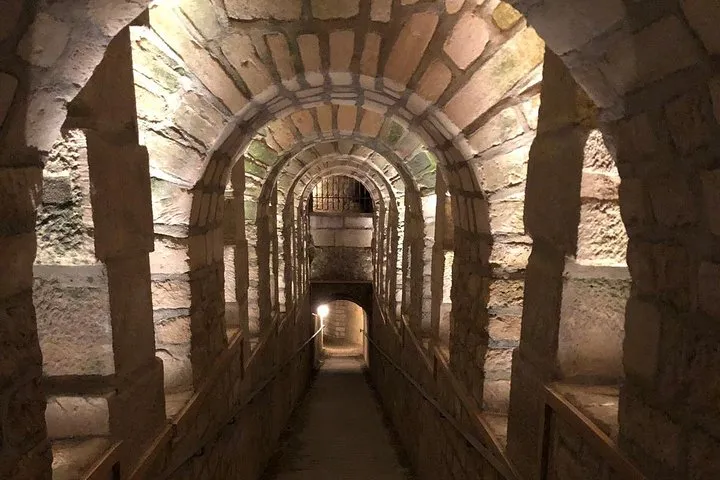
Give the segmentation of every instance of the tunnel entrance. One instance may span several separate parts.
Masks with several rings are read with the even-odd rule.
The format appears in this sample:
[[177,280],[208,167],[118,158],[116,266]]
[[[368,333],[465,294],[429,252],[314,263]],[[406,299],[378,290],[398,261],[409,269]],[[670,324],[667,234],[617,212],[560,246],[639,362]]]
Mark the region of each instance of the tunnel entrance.
[[324,326],[323,335],[323,351],[326,356],[339,356],[343,357],[363,355],[365,342],[363,333],[367,324],[367,314],[364,309],[354,302],[346,300],[336,300],[329,303],[320,305],[317,311],[321,318]]

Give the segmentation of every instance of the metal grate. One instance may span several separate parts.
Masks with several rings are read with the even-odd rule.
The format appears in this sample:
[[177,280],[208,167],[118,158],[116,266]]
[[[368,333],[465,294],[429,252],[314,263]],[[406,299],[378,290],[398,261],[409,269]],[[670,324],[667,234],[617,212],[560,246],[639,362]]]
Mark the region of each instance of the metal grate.
[[322,179],[314,188],[310,200],[310,210],[313,212],[350,212],[371,213],[373,210],[373,205],[372,198],[366,188],[358,181],[349,177],[341,176],[333,176]]

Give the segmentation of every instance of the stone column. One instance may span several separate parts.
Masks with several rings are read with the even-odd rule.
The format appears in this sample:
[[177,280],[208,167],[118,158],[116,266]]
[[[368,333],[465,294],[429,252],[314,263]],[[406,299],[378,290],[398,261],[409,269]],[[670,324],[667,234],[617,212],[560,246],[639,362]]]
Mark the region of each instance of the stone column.
[[576,84],[563,64],[555,55],[548,51],[545,59],[538,134],[532,146],[528,166],[525,211],[525,226],[534,243],[526,271],[520,345],[513,354],[508,436],[508,452],[520,472],[528,478],[537,478],[541,418],[544,413],[543,384],[555,378],[565,262],[566,257],[575,256],[577,241],[577,229],[580,213],[580,193],[584,143],[589,131],[587,113],[593,111],[592,103]]
[[114,357],[113,387],[117,393],[109,400],[110,428],[113,435],[123,440],[124,455],[129,464],[136,460],[149,440],[165,421],[162,363],[155,356],[154,332],[150,278],[149,252],[153,250],[153,227],[148,156],[145,148],[138,145],[135,102],[129,29],[125,28],[111,41],[105,56],[90,80],[69,108],[68,125],[83,129],[86,139],[94,230],[95,256],[106,265],[112,333],[112,349]]

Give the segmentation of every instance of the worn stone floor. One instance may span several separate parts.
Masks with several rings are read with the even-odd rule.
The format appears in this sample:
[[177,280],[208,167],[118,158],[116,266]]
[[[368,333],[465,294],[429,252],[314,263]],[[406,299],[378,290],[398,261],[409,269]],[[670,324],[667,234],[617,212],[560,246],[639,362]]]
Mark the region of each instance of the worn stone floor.
[[407,480],[415,478],[403,463],[392,434],[384,422],[380,407],[373,392],[367,383],[362,369],[363,359],[359,356],[348,356],[337,351],[341,355],[327,356],[309,392],[296,413],[282,444],[281,449],[272,461],[264,476],[263,480],[297,480],[301,479],[326,480]]

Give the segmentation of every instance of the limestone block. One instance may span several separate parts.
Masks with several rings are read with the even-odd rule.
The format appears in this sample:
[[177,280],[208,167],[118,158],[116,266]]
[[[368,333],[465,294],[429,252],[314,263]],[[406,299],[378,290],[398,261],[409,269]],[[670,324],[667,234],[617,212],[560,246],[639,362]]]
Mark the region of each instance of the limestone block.
[[182,12],[189,18],[193,25],[205,38],[210,39],[216,37],[221,30],[221,26],[214,8],[210,0],[180,0],[179,5]]
[[[38,386],[39,378],[34,376],[23,382],[17,382],[3,395],[4,407],[0,419],[3,429],[3,436],[5,444],[11,444],[17,448],[32,449],[45,439],[45,424],[43,420],[43,411],[45,407],[45,399],[42,391]],[[25,369],[23,373],[27,374]]]
[[315,132],[315,124],[312,116],[309,111],[305,110],[301,110],[291,113],[291,119],[297,128],[300,133],[304,136],[312,136]]
[[493,10],[492,17],[495,24],[502,30],[507,30],[514,26],[522,18],[522,14],[516,10],[510,5],[504,2],[500,2],[497,7]]
[[441,60],[437,59],[432,62],[419,81],[417,86],[416,93],[429,102],[436,102],[444,92],[452,79],[452,74],[449,68]]
[[155,328],[156,342],[159,348],[163,348],[168,345],[189,345],[191,340],[191,335],[190,316],[183,316],[171,317],[155,322]]
[[16,78],[12,75],[0,72],[0,127],[2,127],[4,121],[10,109],[14,97],[18,82]]
[[461,17],[455,25],[444,44],[443,49],[453,61],[461,69],[465,69],[482,54],[489,39],[489,32],[487,26],[484,21],[474,13],[468,12]]
[[488,332],[491,345],[495,345],[508,347],[517,345],[520,339],[521,319],[520,315],[512,315],[505,314],[501,315],[494,315],[489,318]]
[[384,121],[384,117],[380,114],[374,111],[368,110],[364,110],[364,113],[360,125],[359,129],[362,134],[369,137],[374,137],[379,134],[382,127]]
[[87,397],[53,396],[48,398],[45,416],[49,438],[55,439],[96,436],[110,436],[108,400],[104,397]]
[[573,279],[565,279],[563,291],[560,326],[558,340],[558,361],[564,378],[579,377],[602,378],[610,380],[622,377],[622,348],[624,333],[624,320],[625,306],[630,290],[630,281],[595,279]]
[[287,21],[300,19],[302,4],[302,0],[280,0],[272,2],[258,2],[255,0],[226,0],[225,4],[229,17],[242,20],[269,19]]
[[353,229],[366,229],[371,230],[373,227],[373,221],[372,217],[352,216],[345,216],[343,219],[344,228]]
[[157,179],[152,179],[152,186],[153,220],[154,224],[162,224],[176,226],[188,226],[190,219],[190,215],[192,203],[192,196],[188,190],[170,182]]
[[642,400],[625,393],[620,404],[619,418],[623,428],[622,436],[633,441],[642,451],[660,464],[664,465],[668,468],[676,468],[678,461],[681,457],[681,443],[682,431],[681,426],[677,424],[664,412],[648,405]]
[[129,0],[118,1],[112,0],[88,0],[87,5],[88,10],[93,23],[106,35],[111,38],[115,36],[121,29],[125,27],[138,17],[147,6],[148,2]]
[[357,107],[353,106],[345,105],[339,105],[337,113],[337,121],[338,129],[343,133],[351,134],[354,131],[356,122],[357,114]]
[[235,84],[213,57],[202,47],[193,41],[190,35],[182,26],[176,16],[167,6],[155,5],[150,11],[150,22],[152,27],[160,36],[184,61],[205,86],[225,104],[232,113],[236,113],[246,105],[247,101]]
[[628,34],[618,40],[615,45],[611,46],[606,57],[608,63],[600,68],[613,85],[617,92],[624,93],[662,78],[667,75],[695,64],[700,60],[699,51],[691,34],[676,16],[668,16],[645,28],[633,36]]
[[521,280],[513,280],[495,279],[490,283],[488,308],[493,308],[515,306],[522,306],[524,289],[524,282]]
[[311,0],[311,6],[313,17],[323,20],[342,18],[344,19],[353,17],[359,14],[359,6],[360,0]]
[[64,51],[69,39],[71,27],[59,20],[41,11],[36,17],[34,21],[19,43],[17,52],[19,56],[31,64],[40,67],[49,67],[55,64]]
[[374,78],[377,73],[382,37],[378,34],[374,32],[368,32],[365,38],[364,46],[360,64],[360,70],[361,74]]
[[718,461],[720,453],[720,442],[714,437],[706,434],[699,430],[693,430],[690,434],[688,460],[689,465],[688,470],[689,478],[698,479],[720,477],[720,462]]
[[697,216],[695,211],[692,192],[686,179],[676,175],[677,176],[654,179],[648,186],[652,208],[656,219],[661,225],[670,226],[686,225],[695,222]]
[[230,63],[237,71],[253,95],[258,95],[271,85],[273,81],[265,65],[259,57],[250,37],[244,34],[232,34],[225,37],[221,43],[221,48],[223,53]]
[[164,173],[176,178],[188,186],[194,185],[199,179],[202,174],[203,168],[203,160],[197,151],[164,136],[152,131],[148,131],[145,135],[145,142],[147,146],[150,159],[150,167],[154,174],[162,177]]
[[626,13],[626,8],[621,0],[610,0],[599,3],[593,0],[577,0],[570,4],[562,0],[551,0],[543,3],[541,7],[532,10],[529,15],[529,22],[535,27],[551,49],[558,55],[580,48],[594,38],[604,33],[622,21]]
[[720,123],[720,76],[716,76],[710,80],[708,84],[713,105],[714,109],[714,115],[717,122]]
[[707,313],[715,317],[720,317],[720,287],[717,285],[720,280],[720,266],[714,263],[707,262],[703,262],[700,266],[698,277],[699,292],[698,292],[700,308]]
[[525,181],[528,161],[529,147],[522,147],[509,153],[493,157],[480,163],[475,168],[483,190],[488,193],[495,192],[501,189],[521,184]]
[[[490,262],[493,267],[503,271],[519,271],[524,269],[527,265],[531,250],[531,245],[520,243],[508,243],[496,241],[493,245]],[[518,211],[519,205],[513,207],[516,220],[522,221],[522,213]],[[493,227],[493,233],[497,232]]]
[[371,17],[372,21],[387,22],[391,21],[392,7],[392,0],[372,0],[371,9]]
[[684,13],[690,24],[695,30],[702,40],[706,48],[710,54],[720,54],[720,32],[717,27],[717,19],[720,18],[720,4],[713,2],[708,2],[701,0],[683,0],[681,3]]
[[656,306],[636,298],[630,298],[627,304],[626,310],[625,335],[623,347],[623,363],[626,374],[637,376],[651,385],[656,375],[658,367],[662,320],[660,312]]
[[384,75],[404,88],[416,69],[433,35],[438,22],[437,13],[427,12],[413,14],[403,27],[392,49],[384,69]]
[[370,230],[351,230],[343,229],[335,232],[335,245],[339,246],[361,248],[370,248],[372,245],[373,232]]
[[306,79],[311,86],[319,86],[323,84],[322,67],[322,63],[320,55],[320,50],[319,39],[317,35],[309,34],[305,34],[295,37],[300,51],[300,55],[302,60]]
[[458,128],[464,128],[495,104],[520,80],[527,75],[542,62],[545,50],[544,43],[532,28],[526,28],[508,41],[486,62],[473,75],[470,79],[452,98],[444,107],[444,111]]
[[465,1],[466,0],[445,0],[445,6],[447,13],[452,14],[457,13],[462,7]]
[[503,202],[490,203],[489,215],[490,227],[492,234],[509,234],[524,235],[523,210],[523,202]]
[[33,293],[38,325],[38,333],[43,355],[43,372],[48,376],[65,375],[106,375],[114,372],[113,338],[112,334],[108,279],[104,267],[48,267],[36,266]]
[[619,204],[612,202],[586,201],[581,206],[577,243],[577,261],[584,264],[605,265],[624,265],[627,247],[627,236],[620,212]]
[[343,216],[318,215],[310,215],[310,222],[311,228],[339,229],[343,227]]
[[265,39],[272,55],[275,66],[279,75],[283,81],[291,80],[295,75],[294,63],[291,57],[286,36],[280,33],[271,34],[265,35]]
[[330,46],[330,64],[331,78],[335,84],[342,85],[348,85],[353,82],[350,73],[350,65],[353,58],[355,34],[353,30],[331,31],[329,40]]
[[173,115],[173,120],[176,126],[208,147],[212,146],[219,135],[225,122],[224,116],[202,97],[194,93],[188,92],[182,96],[182,100],[180,105]]
[[153,121],[161,121],[167,118],[168,103],[161,95],[158,95],[143,87],[137,85],[135,90],[138,115],[139,118]]
[[339,230],[329,229],[316,229],[312,231],[313,242],[316,247],[327,246],[336,246],[335,233]]
[[517,117],[517,114],[514,109],[508,108],[500,112],[491,118],[469,137],[469,141],[471,146],[478,152],[482,152],[491,147],[499,145],[522,134],[524,130]]
[[612,201],[617,202],[618,198],[618,192],[620,181],[619,177],[605,174],[583,172],[581,187],[581,199],[591,199],[605,201]]
[[674,142],[680,151],[686,154],[691,153],[707,144],[712,138],[714,126],[706,120],[704,104],[706,102],[705,98],[695,95],[684,95],[668,104],[666,108],[666,117],[671,133]]

